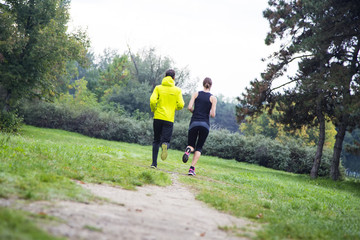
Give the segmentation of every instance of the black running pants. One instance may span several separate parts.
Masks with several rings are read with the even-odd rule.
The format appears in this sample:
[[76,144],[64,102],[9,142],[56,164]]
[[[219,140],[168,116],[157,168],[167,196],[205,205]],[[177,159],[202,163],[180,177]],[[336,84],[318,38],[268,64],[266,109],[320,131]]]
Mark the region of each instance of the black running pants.
[[166,121],[157,119],[154,119],[153,124],[154,138],[153,142],[152,155],[152,164],[153,166],[157,166],[157,159],[159,148],[162,143],[167,143],[169,148],[169,144],[172,136],[173,128],[173,122]]
[[197,126],[190,128],[188,132],[188,145],[194,148],[196,152],[197,151],[202,152],[202,148],[206,140],[209,133],[209,132],[208,128],[201,126]]

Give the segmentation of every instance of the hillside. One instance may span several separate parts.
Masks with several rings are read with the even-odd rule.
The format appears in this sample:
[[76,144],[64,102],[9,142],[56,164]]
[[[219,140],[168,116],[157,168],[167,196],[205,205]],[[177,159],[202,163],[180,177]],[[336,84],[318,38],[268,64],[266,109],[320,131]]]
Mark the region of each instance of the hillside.
[[[40,239],[37,234],[42,234],[41,239],[55,239],[39,229],[31,223],[58,221],[56,217],[48,213],[30,214],[23,210],[11,210],[10,206],[16,202],[25,202],[30,205],[42,202],[75,202],[91,204],[98,201],[112,201],[103,199],[86,189],[82,185],[93,186],[101,183],[101,186],[114,186],[119,189],[134,189],[160,186],[164,189],[175,189],[169,192],[179,191],[171,185],[174,181],[195,195],[197,199],[204,202],[221,212],[230,214],[236,217],[243,218],[257,226],[256,239],[360,239],[360,187],[360,182],[350,181],[333,182],[327,179],[310,180],[308,176],[292,174],[234,161],[203,156],[198,163],[196,178],[185,175],[189,166],[181,161],[182,152],[170,149],[168,160],[159,163],[159,171],[148,168],[151,162],[151,147],[125,143],[101,140],[59,130],[43,129],[26,126],[18,136],[0,135],[0,202],[4,207],[0,207],[0,239]],[[240,233],[240,237],[251,237],[250,233],[254,231],[249,229],[231,229],[231,227],[218,226],[223,231]],[[101,227],[90,225],[87,230],[102,233]]]

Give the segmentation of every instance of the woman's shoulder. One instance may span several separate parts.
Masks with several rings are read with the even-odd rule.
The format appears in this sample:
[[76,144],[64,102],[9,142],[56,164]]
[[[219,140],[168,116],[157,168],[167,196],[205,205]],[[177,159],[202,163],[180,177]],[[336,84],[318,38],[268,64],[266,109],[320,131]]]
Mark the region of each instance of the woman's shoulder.
[[211,93],[210,100],[212,102],[217,102],[217,98],[213,95]]
[[198,95],[200,91],[196,91],[198,92],[194,92],[192,95],[192,97],[196,98]]

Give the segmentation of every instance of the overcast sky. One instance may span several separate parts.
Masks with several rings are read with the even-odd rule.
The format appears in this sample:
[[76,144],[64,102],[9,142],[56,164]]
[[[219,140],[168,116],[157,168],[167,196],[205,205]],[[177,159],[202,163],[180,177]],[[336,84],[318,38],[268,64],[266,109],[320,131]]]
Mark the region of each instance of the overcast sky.
[[181,68],[187,66],[191,73],[192,79],[197,79],[201,81],[206,77],[212,78],[213,82],[212,93],[217,94],[222,94],[228,97],[234,97],[239,96],[254,78],[259,78],[260,74],[265,68],[265,64],[261,62],[261,58],[267,57],[271,52],[270,48],[263,43],[269,29],[267,20],[262,17],[262,12],[267,6],[267,0],[255,0],[249,1],[231,0],[103,0],[71,0],[71,19],[70,25],[86,29],[91,41],[92,49],[96,54],[100,54],[107,48],[118,50],[121,53],[125,52],[129,43],[134,53],[145,47],[155,47],[159,55],[168,56],[174,60],[176,67]]

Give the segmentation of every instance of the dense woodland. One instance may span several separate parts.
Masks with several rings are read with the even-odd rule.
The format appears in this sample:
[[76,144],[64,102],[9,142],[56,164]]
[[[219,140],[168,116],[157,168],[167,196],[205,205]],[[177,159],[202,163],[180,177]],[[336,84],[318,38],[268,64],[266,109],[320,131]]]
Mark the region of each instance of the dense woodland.
[[[226,96],[218,96],[217,117],[211,121],[212,129],[207,146],[206,154],[249,162],[293,172],[309,174],[313,177],[329,175],[335,180],[340,179],[343,168],[360,173],[359,140],[360,104],[360,54],[360,10],[357,1],[322,1],[269,1],[269,8],[264,11],[264,17],[269,20],[270,30],[266,40],[267,45],[281,42],[279,50],[266,60],[270,63],[261,78],[251,82],[245,93],[236,100],[226,99]],[[182,89],[185,103],[188,103],[192,92],[196,91],[201,79],[192,79],[190,69],[176,66],[175,60],[168,56],[162,56],[151,46],[135,52],[130,47],[120,50],[105,49],[102,55],[96,55],[90,51],[90,42],[85,32],[80,31],[69,33],[68,28],[70,1],[53,0],[43,1],[0,1],[0,96],[1,100],[0,131],[17,132],[23,123],[44,127],[59,128],[101,138],[145,144],[151,144],[152,129],[149,99],[152,91],[156,85],[160,84],[166,70],[172,67],[176,72],[176,85]],[[176,113],[173,145],[174,149],[182,149],[186,143],[186,133],[191,114],[185,109]],[[295,61],[298,66],[297,74],[287,80],[293,85],[279,92],[272,84],[285,72],[288,65]]]

